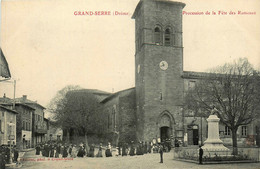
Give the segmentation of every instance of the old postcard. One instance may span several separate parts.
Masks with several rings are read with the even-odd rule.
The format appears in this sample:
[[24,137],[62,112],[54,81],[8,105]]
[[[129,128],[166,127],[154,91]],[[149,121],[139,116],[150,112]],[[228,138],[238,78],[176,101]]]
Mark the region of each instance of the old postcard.
[[0,139],[1,147],[0,166],[11,168],[70,168],[75,169],[92,168],[207,168],[211,167],[222,168],[260,168],[259,163],[250,163],[260,161],[260,103],[260,0],[198,0],[194,1],[182,0],[95,0],[1,0],[1,24],[0,110]]

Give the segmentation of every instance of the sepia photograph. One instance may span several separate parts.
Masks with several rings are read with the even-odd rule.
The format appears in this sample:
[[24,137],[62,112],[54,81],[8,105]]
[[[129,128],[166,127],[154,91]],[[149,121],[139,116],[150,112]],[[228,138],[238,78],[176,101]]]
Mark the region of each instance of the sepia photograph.
[[193,1],[181,0],[21,0],[0,0],[0,146],[0,169],[59,169],[63,168],[74,169],[137,169],[240,168],[260,169],[260,0],[210,0],[199,0]]

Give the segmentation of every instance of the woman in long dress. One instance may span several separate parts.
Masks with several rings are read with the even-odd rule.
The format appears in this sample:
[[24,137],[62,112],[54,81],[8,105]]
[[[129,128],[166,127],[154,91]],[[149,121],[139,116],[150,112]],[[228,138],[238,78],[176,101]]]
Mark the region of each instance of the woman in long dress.
[[76,158],[77,154],[77,150],[76,145],[72,145],[71,156],[72,158]]
[[112,147],[110,142],[108,142],[108,153],[109,155],[107,156],[112,157]]
[[40,151],[41,149],[39,145],[40,144],[37,144],[36,149],[36,155],[40,155]]
[[102,154],[102,143],[100,143],[99,149],[97,154],[96,157],[103,157]]
[[54,157],[54,146],[52,144],[50,147],[50,157]]
[[69,157],[68,156],[68,147],[66,146],[64,146],[63,153],[62,157],[65,158]]
[[135,149],[133,141],[131,142],[130,153],[129,152],[130,156],[134,156],[135,154]]

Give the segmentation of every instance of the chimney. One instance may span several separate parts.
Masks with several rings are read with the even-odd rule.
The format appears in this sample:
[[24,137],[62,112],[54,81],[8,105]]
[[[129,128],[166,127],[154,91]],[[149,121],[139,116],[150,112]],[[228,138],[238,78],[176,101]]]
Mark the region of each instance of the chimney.
[[23,101],[26,101],[27,99],[27,95],[23,95]]

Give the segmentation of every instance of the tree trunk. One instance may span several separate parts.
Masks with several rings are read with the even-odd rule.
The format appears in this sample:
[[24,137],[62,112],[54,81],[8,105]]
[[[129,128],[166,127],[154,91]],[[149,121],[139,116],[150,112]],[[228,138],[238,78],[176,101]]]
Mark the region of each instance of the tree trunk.
[[87,133],[85,131],[84,136],[86,147],[87,154],[89,154],[89,148],[87,136]]
[[237,141],[237,128],[233,129],[232,130],[232,136],[233,150],[233,155],[237,155],[238,154]]
[[67,131],[67,135],[66,142],[69,143],[70,141],[70,129],[66,129]]
[[113,140],[115,140],[115,142],[114,142],[116,147],[118,147],[119,139],[119,132],[114,132],[113,135],[114,135]]

